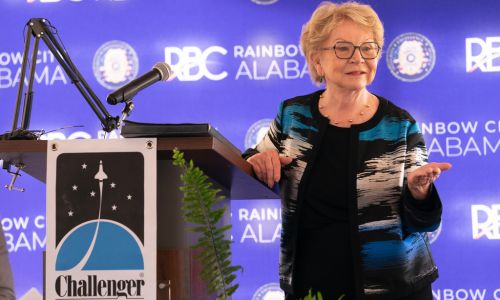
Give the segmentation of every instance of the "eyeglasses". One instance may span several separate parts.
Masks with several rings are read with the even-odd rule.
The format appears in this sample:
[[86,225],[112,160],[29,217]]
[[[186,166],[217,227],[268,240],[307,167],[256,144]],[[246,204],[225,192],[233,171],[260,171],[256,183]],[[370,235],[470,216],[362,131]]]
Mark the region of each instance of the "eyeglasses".
[[380,46],[375,42],[366,42],[361,44],[357,46],[350,42],[337,42],[334,46],[330,47],[321,48],[318,50],[334,50],[335,53],[338,59],[351,59],[353,56],[356,49],[359,49],[360,55],[361,53],[362,58],[367,59],[374,59],[377,57],[380,50]]

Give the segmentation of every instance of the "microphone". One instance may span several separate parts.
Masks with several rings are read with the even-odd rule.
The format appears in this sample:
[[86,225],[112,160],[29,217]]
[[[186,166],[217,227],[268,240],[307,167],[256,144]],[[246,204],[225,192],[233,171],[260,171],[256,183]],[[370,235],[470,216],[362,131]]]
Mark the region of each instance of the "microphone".
[[155,64],[151,70],[139,77],[135,79],[113,92],[107,96],[107,100],[108,104],[115,105],[119,103],[126,102],[132,99],[138,92],[147,87],[158,81],[162,81],[166,80],[170,77],[171,73],[171,68],[166,62],[160,62]]

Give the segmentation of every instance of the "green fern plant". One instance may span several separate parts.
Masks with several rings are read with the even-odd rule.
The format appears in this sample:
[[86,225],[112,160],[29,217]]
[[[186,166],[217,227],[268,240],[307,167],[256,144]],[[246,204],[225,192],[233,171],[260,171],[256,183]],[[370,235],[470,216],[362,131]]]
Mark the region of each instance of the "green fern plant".
[[217,194],[221,191],[212,187],[212,183],[208,181],[208,177],[204,174],[202,170],[194,166],[192,159],[187,164],[184,158],[184,153],[175,148],[173,151],[173,164],[182,169],[181,180],[184,184],[179,188],[184,194],[182,206],[185,220],[193,224],[192,231],[201,234],[197,242],[193,247],[200,250],[196,258],[200,261],[202,268],[201,277],[207,285],[210,294],[216,294],[216,299],[228,299],[237,289],[239,285],[232,282],[236,279],[235,272],[241,269],[241,266],[231,266],[231,251],[230,247],[231,241],[224,235],[231,229],[232,225],[226,225],[218,228],[217,225],[226,211],[226,207],[215,208],[216,205],[222,201],[224,197]]
[[[303,300],[323,300],[322,294],[319,291],[316,296],[312,295],[312,292],[310,288],[309,291],[309,292]],[[336,300],[343,300],[345,298],[345,294],[343,294]]]
[[322,294],[319,291],[316,296],[312,295],[312,292],[310,288],[309,291],[308,295],[305,296],[303,300],[323,300]]

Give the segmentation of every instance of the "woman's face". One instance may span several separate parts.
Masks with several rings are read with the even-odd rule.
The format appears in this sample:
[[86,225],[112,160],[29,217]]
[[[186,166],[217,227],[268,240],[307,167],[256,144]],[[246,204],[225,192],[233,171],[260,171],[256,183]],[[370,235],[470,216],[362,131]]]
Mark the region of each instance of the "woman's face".
[[[346,90],[358,91],[367,87],[374,79],[379,58],[378,56],[374,59],[364,59],[357,47],[352,57],[348,59],[344,59],[338,58],[333,49],[331,50],[322,50],[318,52],[315,61],[318,74],[324,74],[327,87],[334,91],[341,89]],[[338,42],[351,42],[355,47],[367,42],[375,42],[374,37],[372,32],[350,21],[342,21],[331,33],[329,37],[322,46],[324,48],[333,46]]]

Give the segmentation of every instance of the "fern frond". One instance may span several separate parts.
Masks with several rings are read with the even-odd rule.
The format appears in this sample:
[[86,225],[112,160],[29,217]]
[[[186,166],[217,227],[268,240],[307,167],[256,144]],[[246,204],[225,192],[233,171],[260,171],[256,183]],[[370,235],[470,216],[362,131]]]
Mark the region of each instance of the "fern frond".
[[197,243],[192,247],[200,250],[200,252],[195,258],[202,264],[202,270],[200,276],[207,284],[209,293],[216,293],[216,299],[225,300],[235,292],[239,285],[233,283],[236,278],[235,272],[242,269],[241,266],[231,266],[231,255],[230,242],[227,237],[227,233],[231,230],[232,226],[228,225],[216,227],[226,212],[226,206],[215,208],[217,204],[224,200],[224,197],[219,195],[220,190],[215,188],[203,171],[194,165],[192,159],[187,164],[184,158],[184,154],[177,149],[173,149],[173,164],[182,169],[181,180],[183,184],[180,188],[184,195],[182,201],[182,209],[186,221],[195,225],[189,230],[200,234]]

